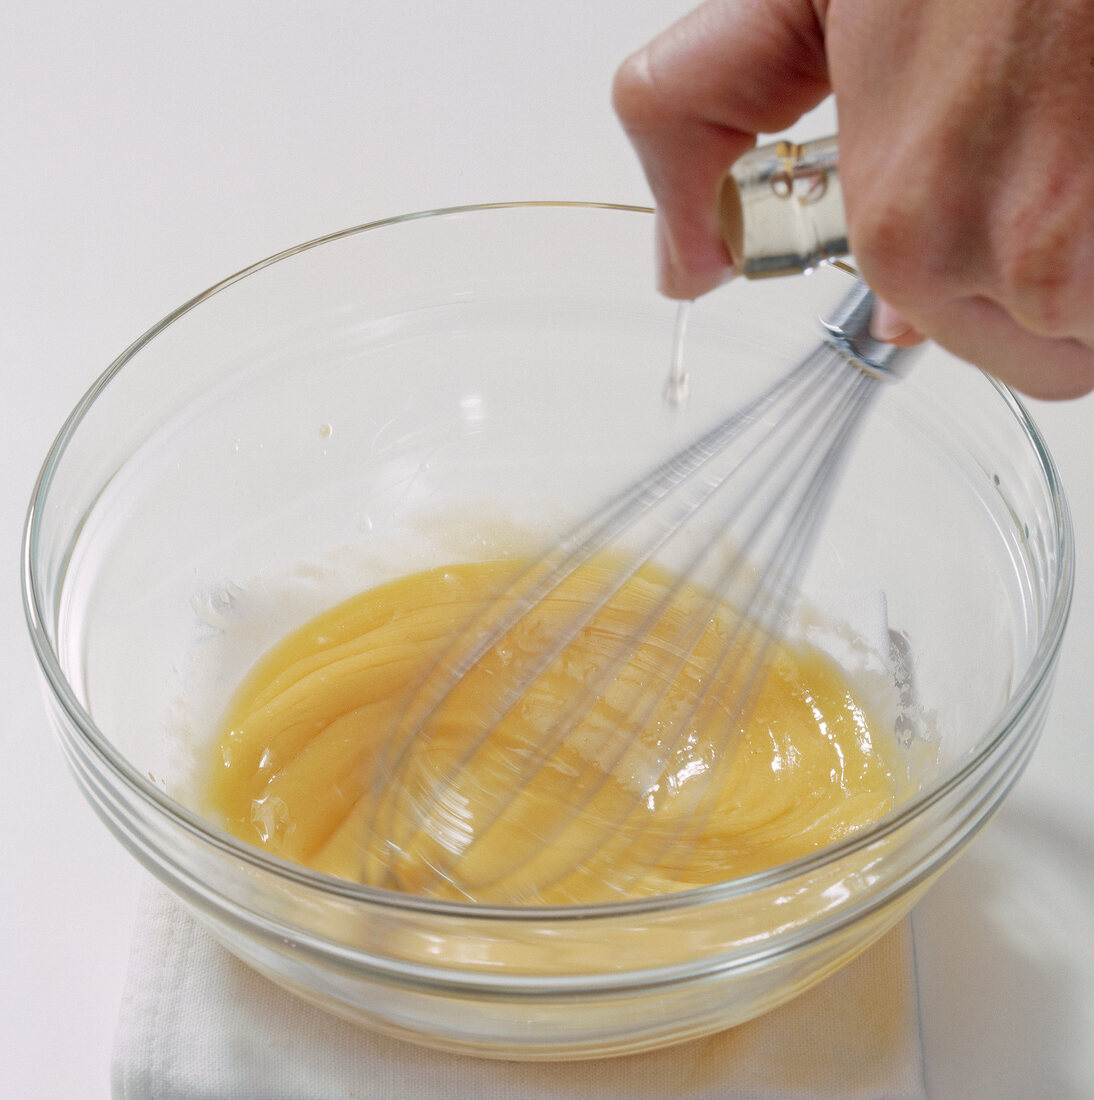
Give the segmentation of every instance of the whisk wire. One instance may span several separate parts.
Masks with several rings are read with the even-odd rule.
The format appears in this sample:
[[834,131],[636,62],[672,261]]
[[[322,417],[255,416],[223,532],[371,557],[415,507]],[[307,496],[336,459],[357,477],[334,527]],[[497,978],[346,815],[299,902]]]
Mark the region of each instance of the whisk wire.
[[[661,831],[652,864],[676,861],[717,805],[716,773],[732,759],[730,748],[761,685],[770,650],[791,604],[852,438],[887,368],[864,358],[837,324],[829,324],[826,340],[778,383],[668,459],[563,538],[552,552],[522,573],[441,658],[410,706],[390,745],[374,801],[372,835],[387,837],[380,884],[400,885],[400,857],[412,847],[434,877],[468,896],[481,896],[504,880],[508,897],[533,899],[584,863],[588,870],[609,859],[613,847],[651,832],[654,813],[630,824],[641,808],[652,809],[677,781],[670,767],[696,730],[718,729],[707,745],[707,770],[690,816]],[[518,746],[510,770],[472,769],[500,722],[527,704],[536,683],[559,662],[581,658],[579,643],[613,600],[678,545],[687,559],[664,574],[672,579],[630,632],[605,653],[543,729]],[[667,708],[674,713],[659,725],[659,768],[628,805],[597,817],[588,810],[639,742],[642,731]],[[533,780],[574,736],[581,736],[583,766],[570,766],[568,795],[547,825],[522,826],[516,809]],[[416,764],[415,750],[445,723],[445,708],[454,698],[474,715],[445,766]],[[696,649],[724,607],[734,608],[733,626],[702,670],[683,710],[667,702],[673,685],[692,672]],[[625,686],[628,661],[652,647],[659,671],[621,711],[608,698]],[[509,858],[499,866],[474,874],[472,854],[503,821]],[[551,629],[522,663],[514,652],[549,600]],[[576,571],[588,565],[608,574],[594,593],[570,593]],[[485,671],[502,681],[487,703],[467,690],[468,679]],[[554,850],[556,840],[583,814],[581,844]],[[485,660],[512,647],[511,664],[496,671]],[[686,594],[690,610],[677,625],[668,621]],[[607,706],[611,721],[598,727],[592,717]],[[470,803],[476,806],[475,828],[470,831],[465,818]],[[710,533],[699,539],[691,526],[701,518]],[[716,579],[697,584],[693,578],[713,571]],[[861,293],[853,305],[863,317]],[[629,885],[615,872],[618,889]]]
[[[612,499],[601,511],[572,529],[551,552],[521,574],[483,613],[472,621],[453,646],[443,654],[415,698],[389,744],[378,778],[399,774],[415,741],[459,683],[525,616],[577,570],[607,548],[617,545],[621,536],[634,526],[636,519],[654,515],[655,506],[722,453],[727,444],[795,389],[802,390],[813,365],[808,358],[764,393],[737,410]],[[617,594],[638,569],[656,553],[659,541],[666,538],[709,498],[709,492],[696,501],[684,501],[672,519],[662,520],[660,540],[654,534],[632,558],[630,568],[620,571],[613,583],[604,585],[598,598],[585,601],[566,626],[555,629],[549,646],[542,647],[535,665],[524,670],[526,678],[540,675]],[[478,735],[467,740],[463,755],[449,768],[453,774],[469,766],[497,723],[521,697],[520,684],[498,698],[493,723],[484,721]],[[388,827],[404,816],[386,792],[406,792],[402,785],[385,782],[374,802],[372,830],[376,832],[379,808],[388,806]],[[545,742],[538,756],[541,763],[557,745]],[[444,776],[437,776],[437,789],[443,789]]]
[[[775,630],[757,625],[752,617],[759,609],[753,606],[752,613],[741,620],[741,629],[757,647],[745,669],[726,669],[726,661],[739,649],[728,645],[708,674],[713,683],[724,677],[734,687],[718,693],[718,698],[733,697],[735,706],[718,721],[722,732],[711,739],[708,757],[713,765],[700,800],[687,817],[666,834],[659,848],[650,855],[647,864],[665,869],[672,866],[683,866],[716,808],[720,788],[714,770],[731,764],[730,741],[738,736],[766,676],[768,656],[778,637]],[[772,589],[759,589],[756,594],[768,598],[775,622],[789,611],[794,587],[804,569],[834,489],[834,480],[845,458],[862,413],[874,396],[877,380],[862,374],[841,414],[841,422],[808,482],[794,515],[794,523],[785,529],[785,555],[772,563],[787,586],[777,593]],[[718,705],[713,695],[697,697],[687,725],[700,729],[714,728],[711,721],[699,714]],[[644,870],[635,866],[628,875],[615,870],[612,885],[622,894]],[[541,889],[551,884],[539,883]]]
[[[667,693],[691,662],[694,651],[717,609],[727,603],[727,598],[752,549],[799,480],[797,469],[791,469],[766,509],[741,539],[733,544],[733,555],[685,620],[681,634],[663,642],[661,648],[670,660],[657,679],[661,688],[640,694],[637,711],[619,716],[627,737],[604,735],[603,740],[614,742],[614,751],[588,753],[596,757],[575,780],[571,800],[552,817],[549,830],[535,839],[543,848],[550,845],[609,780],[628,750],[630,739],[641,731],[664,704]],[[749,591],[739,598],[739,614],[718,658],[704,674],[704,682],[726,681],[738,705],[722,722],[727,731],[734,732],[761,680],[770,630],[757,624],[777,622],[788,609],[773,598],[762,615],[758,602],[765,595],[774,596],[774,587],[755,577]],[[559,747],[616,675],[625,654],[644,645],[714,548],[715,540],[702,541],[662,598],[599,667],[597,675],[559,712],[552,736],[537,745],[529,762],[538,768]],[[834,422],[853,418],[855,387],[869,386],[874,380],[860,371],[834,371],[831,352],[815,355],[804,366],[822,385],[804,387],[795,402],[809,414],[817,435],[831,438],[831,452],[843,447],[846,441]],[[740,465],[722,471],[715,482],[708,478],[693,513],[716,500],[717,494],[735,478],[742,465],[774,438],[781,443],[782,422],[766,428]],[[486,820],[480,820],[475,836],[462,853],[463,858],[486,837],[520,795],[519,787],[509,786]],[[676,735],[663,754],[670,760],[695,724],[703,696],[701,684],[694,694],[692,707],[676,720]],[[772,565],[790,588],[799,568],[775,559]],[[596,823],[601,834],[622,827],[625,819],[600,818]],[[719,514],[719,524],[731,523],[745,502],[735,499],[727,515]],[[808,547],[798,538],[789,538],[786,547],[797,547],[799,560],[804,561]],[[649,555],[627,570],[628,578],[649,561]],[[590,852],[601,844],[596,835],[586,843]],[[733,654],[745,668],[727,667]],[[493,886],[498,879],[476,882],[478,888]],[[823,482],[823,466],[810,483]],[[818,420],[811,415],[818,409],[829,414]],[[801,496],[809,509],[808,493]],[[554,885],[539,878],[540,885]]]
[[[716,766],[731,761],[730,742],[739,736],[743,722],[763,684],[769,652],[777,637],[774,626],[789,610],[789,602],[825,512],[825,502],[863,410],[876,390],[876,379],[856,369],[852,375],[842,371],[843,397],[818,423],[817,432],[828,441],[791,514],[793,518],[780,545],[785,553],[771,564],[784,583],[779,588],[755,582],[736,622],[734,631],[705,673],[706,682],[720,684],[717,694],[696,690],[690,709],[677,720],[676,739],[663,756],[670,761],[692,729],[715,729],[715,721],[702,712],[722,709],[721,699],[733,698],[733,707],[717,719],[718,734],[711,738],[708,756],[711,766],[706,778],[704,793],[686,821],[665,832],[661,845],[650,855],[649,863],[661,867],[684,864],[684,847],[689,853],[714,809],[719,788],[715,780]],[[577,861],[586,861],[600,849],[602,862],[610,857],[605,836],[624,829],[629,819],[637,814],[642,801],[636,800],[622,816],[599,822],[601,835],[588,841]],[[645,725],[687,660],[689,651],[664,677],[662,693],[628,721],[628,730],[635,736]],[[732,563],[712,590],[710,606],[720,603],[732,582]],[[611,876],[613,888],[623,893],[640,870],[636,869],[627,875],[616,865]],[[547,845],[582,808],[575,799],[564,820],[556,821],[553,833],[542,838]],[[696,645],[706,625],[696,614],[691,621],[699,624],[683,649]],[[615,770],[626,751],[627,739],[623,739],[616,757],[607,764],[607,771]],[[558,879],[535,878],[536,889],[555,887]],[[607,782],[606,770],[590,765],[589,770],[600,775],[599,783]],[[650,831],[653,814],[644,814],[642,832]],[[670,778],[664,770],[658,778],[658,787]],[[637,838],[633,830],[625,834],[629,843]],[[766,598],[768,607],[758,606]],[[824,370],[834,364],[825,361]]]
[[[717,476],[699,477],[711,462],[724,457],[729,443],[761,433],[753,447],[762,449],[773,429],[765,426],[764,416],[777,400],[790,400],[793,406],[814,398],[815,355],[752,404],[731,414],[693,443],[658,466],[610,504],[603,515],[576,528],[552,553],[520,577],[462,637],[457,649],[448,651],[430,676],[388,749],[396,754],[378,774],[403,777],[407,754],[472,668],[581,566],[644,520],[647,535],[629,557],[620,557],[616,576],[603,585],[596,599],[583,600],[566,623],[557,625],[532,662],[493,699],[492,714],[483,715],[459,755],[445,770],[418,777],[419,783],[390,783],[375,801],[374,826],[380,806],[388,809],[384,832],[402,851],[428,830],[444,835],[437,818],[444,815],[446,797],[451,797],[453,779],[470,768],[492,731],[527,694],[529,684],[543,674],[665,543],[726,484],[741,460],[735,460]],[[540,768],[567,738],[575,721],[616,675],[613,660],[605,660],[596,675],[556,718],[552,733],[531,745],[519,771],[526,774]],[[509,785],[490,795],[490,810],[469,841],[458,837],[459,857],[464,860],[520,794],[519,786]],[[627,643],[639,645],[655,626],[661,612],[655,607]],[[669,601],[700,562],[680,571]],[[694,617],[700,631],[718,598],[715,594],[702,614]],[[695,492],[685,495],[674,491],[696,482]],[[571,817],[563,815],[551,838],[564,828]],[[411,833],[399,836],[397,826],[411,824]],[[685,662],[695,640],[682,646]],[[672,508],[666,517],[656,507],[663,503]],[[390,882],[395,861],[388,865],[385,881]],[[481,815],[484,801],[482,790],[476,792]],[[709,552],[709,544],[700,547],[700,557]],[[752,540],[750,535],[743,540],[744,551]],[[654,708],[660,700],[655,696],[648,704]],[[453,877],[435,867],[444,878]]]

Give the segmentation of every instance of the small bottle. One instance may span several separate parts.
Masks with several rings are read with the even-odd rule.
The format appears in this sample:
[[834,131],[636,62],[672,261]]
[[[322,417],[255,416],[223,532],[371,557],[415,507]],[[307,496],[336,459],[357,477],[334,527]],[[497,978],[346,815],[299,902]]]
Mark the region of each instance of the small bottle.
[[823,262],[848,255],[849,249],[839,173],[837,138],[829,137],[798,145],[782,141],[753,150],[740,158],[725,178],[721,193],[720,212],[722,231],[738,273],[752,279],[808,271]]

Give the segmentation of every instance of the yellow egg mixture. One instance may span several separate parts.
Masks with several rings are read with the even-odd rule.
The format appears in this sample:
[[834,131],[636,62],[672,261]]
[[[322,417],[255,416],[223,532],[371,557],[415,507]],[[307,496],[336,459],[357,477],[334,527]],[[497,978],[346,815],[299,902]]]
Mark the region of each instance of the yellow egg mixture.
[[[235,695],[217,741],[208,790],[209,809],[237,836],[281,857],[345,878],[422,894],[518,905],[587,903],[659,893],[729,879],[807,854],[883,816],[902,793],[896,739],[867,714],[846,674],[818,650],[778,646],[744,713],[735,669],[751,667],[747,658],[720,664],[737,619],[724,605],[711,614],[703,593],[648,570],[632,579],[510,703],[507,686],[523,680],[518,666],[602,588],[598,566],[586,565],[478,663],[436,709],[419,688],[475,614],[492,602],[520,568],[511,561],[455,565],[403,577],[350,599],[292,633],[260,660]],[[627,665],[617,670],[613,659],[620,639],[629,639]],[[669,611],[649,630],[649,610],[668,599]],[[737,640],[737,658],[746,658],[753,642]],[[716,691],[695,691],[706,679],[718,685]]]

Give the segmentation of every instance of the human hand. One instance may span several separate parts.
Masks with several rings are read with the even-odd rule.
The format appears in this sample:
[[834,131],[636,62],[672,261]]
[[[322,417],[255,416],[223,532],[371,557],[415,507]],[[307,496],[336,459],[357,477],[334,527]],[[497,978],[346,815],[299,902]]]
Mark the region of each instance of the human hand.
[[670,297],[695,298],[732,275],[732,261],[719,230],[717,197],[725,172],[760,134],[782,131],[832,92],[839,117],[840,167],[849,238],[857,267],[881,301],[873,322],[876,336],[904,345],[927,337],[1034,397],[1069,398],[1094,390],[1094,0],[710,0],[622,64],[613,88],[615,106],[642,162],[657,204],[660,283]]

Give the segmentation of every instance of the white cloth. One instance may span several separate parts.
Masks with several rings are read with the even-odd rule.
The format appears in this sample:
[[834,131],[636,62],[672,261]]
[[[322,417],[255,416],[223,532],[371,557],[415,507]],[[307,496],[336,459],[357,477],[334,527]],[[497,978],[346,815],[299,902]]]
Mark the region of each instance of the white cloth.
[[641,1055],[579,1063],[495,1062],[445,1054],[369,1033],[302,1002],[236,960],[159,885],[151,882],[141,899],[114,1052],[112,1075],[113,1095],[120,1100],[504,1100],[575,1098],[587,1100],[920,1100],[926,1096],[910,923],[905,921],[862,956],[792,1002],[763,1017],[704,1040]]

